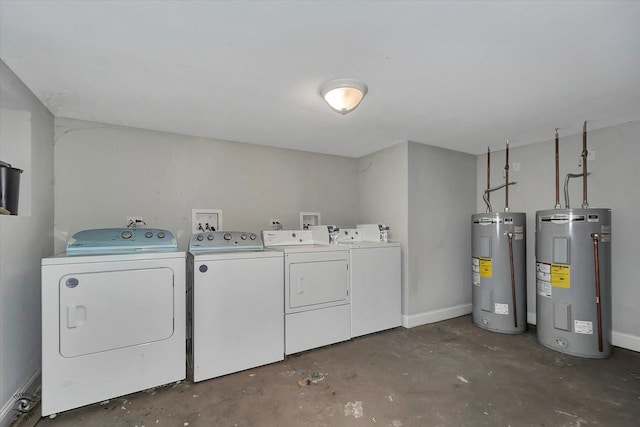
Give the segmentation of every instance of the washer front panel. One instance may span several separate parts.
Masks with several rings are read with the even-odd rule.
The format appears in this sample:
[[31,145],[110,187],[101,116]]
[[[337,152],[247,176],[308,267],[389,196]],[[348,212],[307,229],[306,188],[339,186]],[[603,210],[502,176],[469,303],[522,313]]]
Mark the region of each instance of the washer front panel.
[[[284,348],[283,253],[274,251],[260,252],[236,252],[189,254],[189,277],[188,296],[190,308],[190,316],[193,320],[191,345],[189,355],[193,381],[196,382],[283,360]],[[249,254],[256,254],[252,259]]]

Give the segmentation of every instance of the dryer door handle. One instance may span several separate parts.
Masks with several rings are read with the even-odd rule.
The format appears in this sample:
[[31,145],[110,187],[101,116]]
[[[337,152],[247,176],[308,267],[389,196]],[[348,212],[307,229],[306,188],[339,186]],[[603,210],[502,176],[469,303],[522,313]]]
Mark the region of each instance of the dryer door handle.
[[77,326],[76,311],[76,306],[74,305],[71,305],[67,306],[67,328],[76,328]]
[[72,329],[77,327],[79,322],[81,325],[86,319],[86,306],[80,305],[67,305],[67,328]]
[[301,275],[298,279],[298,289],[297,293],[300,294],[304,293],[304,281],[303,283],[304,277],[302,276]]

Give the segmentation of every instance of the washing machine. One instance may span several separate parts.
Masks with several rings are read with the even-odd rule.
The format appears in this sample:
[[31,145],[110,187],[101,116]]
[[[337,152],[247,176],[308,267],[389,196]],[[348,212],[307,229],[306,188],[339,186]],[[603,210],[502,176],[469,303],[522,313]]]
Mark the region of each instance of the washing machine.
[[347,340],[351,337],[350,322],[351,324],[349,265],[349,249],[343,246],[321,244],[315,243],[311,230],[264,230],[263,237],[265,246],[282,252],[284,256],[285,354],[287,355]]
[[283,252],[265,250],[260,236],[254,233],[237,231],[215,231],[194,234],[190,241],[188,257],[187,302],[191,329],[188,334],[189,370],[192,380],[197,382],[284,360],[284,314],[283,289],[284,283]]
[[112,228],[87,230],[76,233],[68,242],[66,252],[60,255],[42,259],[42,415],[49,415],[154,387],[182,380],[186,377],[185,318],[185,252],[177,252],[176,237],[167,230],[144,228]]
[[[401,310],[401,248],[399,243],[387,241],[388,226],[376,224],[362,224],[355,227],[338,227],[335,239],[338,245],[343,245],[349,248],[350,263],[351,313],[351,337],[357,337],[401,326],[402,317]],[[329,228],[330,235],[333,230]]]

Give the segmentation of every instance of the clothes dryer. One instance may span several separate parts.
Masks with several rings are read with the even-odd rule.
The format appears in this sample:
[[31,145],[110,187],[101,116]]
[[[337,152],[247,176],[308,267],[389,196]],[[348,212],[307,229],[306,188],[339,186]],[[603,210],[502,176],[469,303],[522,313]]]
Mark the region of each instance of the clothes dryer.
[[188,341],[190,375],[194,382],[201,381],[279,361],[284,360],[284,317],[283,286],[284,282],[283,253],[278,251],[265,250],[261,238],[255,233],[236,231],[217,231],[194,234],[190,241],[188,259],[188,308],[191,329]]
[[186,377],[185,319],[185,252],[177,252],[176,238],[170,231],[158,229],[113,228],[80,231],[68,241],[66,254],[42,259],[42,415],[49,415],[150,388],[182,380]]
[[284,253],[285,354],[291,354],[343,341],[349,340],[351,335],[350,326],[349,250],[344,246],[320,244],[315,243],[310,230],[264,230],[263,235],[265,246]]

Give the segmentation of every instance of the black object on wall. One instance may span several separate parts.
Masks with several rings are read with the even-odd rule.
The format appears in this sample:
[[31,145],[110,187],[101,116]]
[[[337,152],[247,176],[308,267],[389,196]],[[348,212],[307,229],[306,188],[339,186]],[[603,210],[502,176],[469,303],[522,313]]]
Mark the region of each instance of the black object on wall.
[[10,164],[0,161],[0,208],[4,208],[0,212],[8,211],[12,215],[18,215],[20,176],[23,170],[11,167]]

